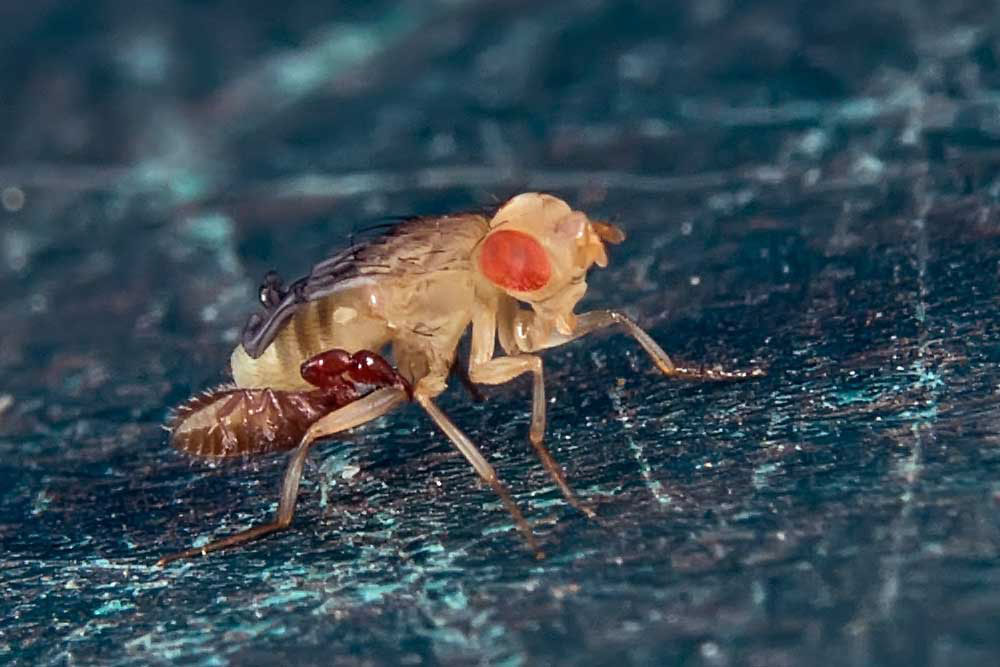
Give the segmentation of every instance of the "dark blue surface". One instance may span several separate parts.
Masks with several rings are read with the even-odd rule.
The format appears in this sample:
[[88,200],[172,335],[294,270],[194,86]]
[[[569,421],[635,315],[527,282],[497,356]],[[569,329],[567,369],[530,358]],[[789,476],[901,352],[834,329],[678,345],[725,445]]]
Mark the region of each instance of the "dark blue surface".
[[[0,661],[15,664],[377,664],[992,665],[1000,662],[1000,294],[1000,15],[992,2],[738,3],[717,0],[697,3],[374,3],[361,10],[306,3],[163,3],[154,11],[123,2],[7,4],[0,12],[2,54],[0,284]],[[389,215],[473,209],[526,189],[546,189],[624,226],[630,237],[592,277],[588,306],[625,306],[680,361],[769,366],[766,379],[734,386],[665,382],[627,338],[601,336],[546,353],[551,447],[578,492],[600,504],[600,526],[567,509],[527,445],[528,383],[489,389],[482,405],[452,390],[441,405],[488,454],[532,520],[550,558],[528,558],[500,503],[414,407],[316,449],[292,531],[241,550],[160,570],[150,567],[158,556],[268,519],[275,507],[283,457],[212,468],[171,451],[159,426],[170,405],[225,378],[225,364],[265,269],[296,276],[353,232]]]

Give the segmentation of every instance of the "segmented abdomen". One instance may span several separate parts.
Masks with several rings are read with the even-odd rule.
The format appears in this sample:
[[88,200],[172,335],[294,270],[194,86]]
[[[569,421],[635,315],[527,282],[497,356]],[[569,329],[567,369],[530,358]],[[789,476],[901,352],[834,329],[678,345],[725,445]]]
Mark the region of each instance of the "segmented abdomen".
[[322,391],[292,392],[267,389],[243,389],[231,386],[225,386],[191,398],[176,409],[167,422],[173,446],[191,455],[210,458],[222,458],[262,454],[288,450],[296,447],[310,426],[339,405],[332,395]]
[[258,358],[251,358],[240,344],[231,355],[231,367],[235,384],[240,387],[269,387],[276,390],[303,391],[312,388],[300,377],[299,368],[302,363],[313,356],[329,349],[344,349],[352,352],[362,349],[379,351],[389,339],[389,330],[386,323],[371,314],[366,291],[359,287],[302,305]]

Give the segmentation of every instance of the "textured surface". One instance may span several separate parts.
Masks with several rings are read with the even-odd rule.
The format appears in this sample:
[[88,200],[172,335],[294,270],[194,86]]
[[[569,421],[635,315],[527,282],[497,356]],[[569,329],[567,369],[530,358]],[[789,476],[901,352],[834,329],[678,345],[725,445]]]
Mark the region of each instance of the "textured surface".
[[[159,3],[157,12],[120,1],[7,3],[0,11],[0,190],[0,341],[0,662],[19,664],[402,664],[988,665],[1000,655],[1000,297],[1000,18],[993,2],[635,3],[589,0],[548,5],[516,2],[367,3],[364,11],[316,3]],[[161,572],[149,566],[161,554],[268,519],[274,507],[283,457],[213,469],[170,450],[159,427],[167,409],[195,390],[217,383],[263,272],[273,266],[293,277],[356,230],[389,215],[453,211],[537,187],[624,225],[630,237],[594,277],[587,304],[627,306],[679,360],[770,367],[767,379],[739,385],[709,386],[663,381],[626,338],[600,337],[547,353],[551,447],[581,494],[600,501],[601,526],[567,509],[529,450],[527,382],[492,389],[479,406],[454,389],[442,404],[489,454],[536,526],[550,558],[538,564],[526,556],[499,503],[413,407],[316,450],[293,530],[277,539]]]

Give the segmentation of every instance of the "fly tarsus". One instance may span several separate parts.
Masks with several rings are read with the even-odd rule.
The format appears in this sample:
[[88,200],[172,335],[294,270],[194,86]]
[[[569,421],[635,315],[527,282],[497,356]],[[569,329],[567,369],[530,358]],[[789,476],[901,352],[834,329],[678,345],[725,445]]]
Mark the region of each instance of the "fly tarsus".
[[767,375],[766,370],[759,367],[755,367],[747,369],[727,370],[717,367],[710,367],[703,365],[695,367],[680,365],[675,365],[668,375],[680,379],[698,380],[722,382],[741,381],[764,377]]

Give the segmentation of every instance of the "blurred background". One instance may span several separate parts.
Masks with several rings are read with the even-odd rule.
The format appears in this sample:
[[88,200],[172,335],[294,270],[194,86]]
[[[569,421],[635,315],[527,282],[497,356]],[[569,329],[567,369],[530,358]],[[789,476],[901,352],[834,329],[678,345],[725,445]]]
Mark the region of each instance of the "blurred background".
[[[281,664],[994,665],[1000,658],[1000,319],[1000,11],[992,1],[558,2],[153,2],[38,0],[0,3],[0,661],[12,664]],[[171,451],[160,425],[170,406],[220,381],[265,270],[295,278],[356,231],[394,216],[482,208],[524,190],[546,190],[624,227],[630,237],[592,277],[586,307],[622,306],[683,362],[769,367],[760,382],[711,386],[663,381],[633,342],[606,335],[548,352],[549,444],[576,489],[601,507],[598,525],[567,508],[527,446],[528,382],[487,389],[482,405],[453,390],[442,404],[494,462],[539,532],[549,558],[540,564],[527,557],[500,504],[412,407],[314,452],[292,531],[234,552],[157,571],[157,557],[267,520],[276,504],[283,457],[213,467]]]

